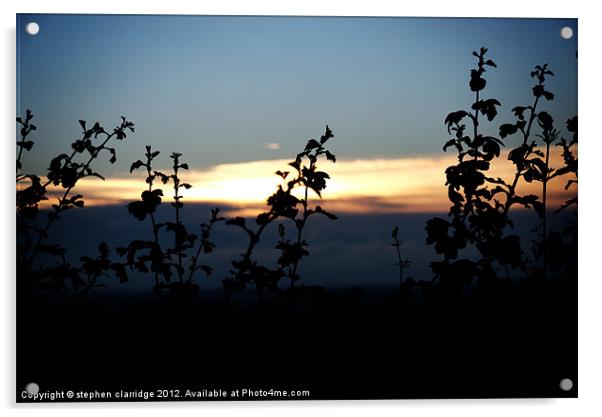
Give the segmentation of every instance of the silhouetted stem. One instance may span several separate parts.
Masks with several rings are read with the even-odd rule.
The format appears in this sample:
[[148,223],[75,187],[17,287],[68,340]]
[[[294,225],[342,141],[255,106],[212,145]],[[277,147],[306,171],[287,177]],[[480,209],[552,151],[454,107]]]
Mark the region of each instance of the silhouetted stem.
[[[158,246],[158,233],[155,220],[154,213],[150,213],[150,216],[153,233],[153,238],[154,244]],[[157,271],[155,271],[155,281],[157,287],[159,284],[159,275]]]
[[20,170],[21,162],[22,155],[24,146],[23,146],[26,139],[26,135],[21,135],[21,139],[20,143],[21,143],[17,159],[16,168],[16,174],[18,174]]
[[[260,236],[268,225],[276,219],[276,216],[270,215],[264,224],[263,223],[255,233],[247,228],[244,229],[249,236],[249,243],[246,251],[243,255],[243,259],[249,260],[254,249],[254,248],[260,240]],[[224,303],[228,303],[230,299],[233,292],[232,286],[225,291],[224,297]]]
[[542,222],[542,247],[543,265],[544,277],[547,272],[547,184],[549,180],[548,176],[549,168],[549,159],[551,140],[546,141],[546,146],[545,163],[546,171],[543,179],[542,188],[543,215]]
[[398,261],[399,271],[399,285],[400,289],[401,289],[403,281],[403,267],[400,249],[400,242],[396,240],[395,244]]
[[179,161],[177,157],[174,160],[174,190],[175,212],[176,227],[175,238],[175,248],[177,252],[178,263],[178,267],[177,269],[179,278],[181,283],[183,283],[182,260],[182,252],[181,243],[179,239],[178,229],[181,223],[180,218],[180,213],[179,202],[180,198],[179,193],[179,186],[180,182],[177,176],[178,172],[178,165]]
[[[191,264],[188,278],[188,282],[192,282],[192,280],[198,264],[198,260],[200,257],[204,243],[204,239],[201,239],[201,241],[196,253]],[[215,221],[211,220],[208,226],[207,232],[207,236],[210,236],[211,230]]]
[[[303,210],[303,218],[300,225],[297,226],[298,231],[297,236],[297,243],[299,250],[301,249],[302,235],[303,230],[305,226],[307,217],[308,199],[308,194],[309,188],[306,184],[304,194],[304,199],[302,200]],[[293,277],[295,276],[297,272],[300,259],[297,259],[294,264],[291,275],[291,287],[295,286],[294,285],[294,281]]]
[[[478,108],[475,112],[473,120],[474,132],[474,136],[473,140],[476,141],[478,134]],[[480,94],[479,95],[479,91],[476,91],[476,94],[475,103],[478,103]],[[475,154],[474,158],[475,160],[477,159],[477,155]]]
[[260,240],[260,237],[263,232],[267,226],[267,225],[271,223],[275,218],[270,218],[265,222],[267,223],[262,224],[256,233],[252,233],[251,236],[249,244],[245,253],[245,258],[250,258],[251,255],[253,250],[256,245]]
[[[158,237],[158,229],[157,229],[155,217],[153,212],[149,212],[150,216],[152,228],[153,236],[153,240],[157,248],[159,244]],[[152,176],[151,165],[151,161],[150,156],[146,156],[148,157],[147,163],[147,167],[146,165],[148,176],[150,177]],[[154,273],[155,277],[155,283],[158,290],[159,284],[159,274],[156,270]],[[153,181],[150,181],[148,188],[148,192],[152,192]],[[150,155],[150,151],[149,154]]]
[[203,245],[202,241],[198,248],[192,263],[190,267],[190,270],[188,280],[189,283],[192,282],[193,276],[197,266],[199,257],[200,257]]
[[[478,134],[478,108],[473,115],[469,115],[473,123],[473,142],[477,140]],[[464,222],[470,213],[474,210],[474,206],[471,200],[473,196],[471,195],[467,195],[467,203],[465,206],[463,216],[463,220]],[[478,103],[480,95],[479,96],[479,91],[476,91],[475,96],[475,103]],[[474,160],[477,160],[477,155],[475,153]]]
[[[507,214],[510,208],[512,198],[515,194],[516,189],[518,182],[522,175],[522,171],[517,167],[517,169],[512,183],[510,187],[507,195],[507,199],[505,204],[503,213]],[[536,116],[536,109],[539,101],[539,97],[536,97],[532,106],[530,110],[530,115],[526,130],[523,133],[523,145],[527,145],[531,130],[533,122]],[[531,152],[526,152],[522,159],[521,164],[522,166],[526,160],[529,156]],[[539,84],[541,85],[541,81]]]

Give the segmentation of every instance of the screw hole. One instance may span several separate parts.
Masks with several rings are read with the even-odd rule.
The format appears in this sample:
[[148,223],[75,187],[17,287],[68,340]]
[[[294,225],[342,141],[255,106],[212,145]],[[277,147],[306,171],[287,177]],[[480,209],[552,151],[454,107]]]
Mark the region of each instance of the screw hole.
[[573,382],[572,380],[568,378],[564,378],[559,383],[561,390],[566,391],[570,391],[573,387]]
[[27,24],[25,28],[26,31],[29,35],[34,36],[38,34],[40,29],[39,25],[35,22],[31,22]]
[[573,29],[570,27],[566,26],[562,28],[561,27],[560,33],[561,37],[566,40],[571,39],[573,36]]
[[39,388],[38,384],[32,382],[28,384],[27,384],[25,388],[26,392],[31,395],[34,395],[38,393],[39,392]]

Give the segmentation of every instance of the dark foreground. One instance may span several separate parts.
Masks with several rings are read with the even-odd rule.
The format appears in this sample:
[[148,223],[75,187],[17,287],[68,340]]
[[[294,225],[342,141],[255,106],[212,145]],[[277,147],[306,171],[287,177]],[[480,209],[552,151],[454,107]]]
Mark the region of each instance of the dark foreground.
[[[43,392],[109,392],[113,396],[103,401],[141,400],[137,398],[116,398],[116,392],[154,392],[154,400],[212,400],[357,399],[516,397],[577,397],[577,283],[561,281],[513,285],[498,284],[458,298],[430,287],[414,287],[400,293],[370,294],[367,289],[328,290],[308,288],[261,301],[252,296],[245,300],[233,299],[227,307],[210,300],[195,302],[163,299],[159,304],[151,297],[125,295],[84,302],[70,298],[44,297],[18,301],[17,401],[34,401],[23,396],[23,386],[35,381]],[[559,381],[570,377],[575,385],[568,393],[560,389]],[[301,396],[291,398],[291,389]],[[188,389],[195,397],[185,396]],[[215,398],[221,392],[227,396]]]

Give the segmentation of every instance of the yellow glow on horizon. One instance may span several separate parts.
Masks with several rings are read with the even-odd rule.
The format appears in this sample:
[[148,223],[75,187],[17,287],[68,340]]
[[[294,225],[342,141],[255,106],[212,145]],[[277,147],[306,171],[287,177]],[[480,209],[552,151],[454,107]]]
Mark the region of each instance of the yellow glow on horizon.
[[[325,161],[319,163],[319,168],[329,173],[331,178],[323,192],[324,200],[321,204],[330,211],[337,213],[386,213],[447,211],[450,205],[445,184],[445,167],[457,163],[456,155],[451,154],[440,156],[428,156],[388,159],[384,158],[374,159],[340,160],[335,164]],[[216,165],[204,171],[183,172],[181,178],[192,185],[191,190],[182,190],[185,202],[210,203],[218,206],[223,205],[231,207],[230,214],[234,212],[239,215],[253,215],[265,209],[266,200],[282,182],[274,171],[293,171],[288,159],[281,159]],[[87,206],[117,204],[138,200],[146,185],[143,173],[124,177],[110,177],[105,181],[89,178],[81,180],[73,193],[83,194]],[[556,179],[550,182],[548,198],[551,205],[557,206],[574,194],[576,189],[564,191],[565,179]],[[506,153],[493,163],[488,176],[505,178],[510,183],[515,173]],[[522,180],[518,188],[520,194],[541,194],[541,183],[526,184]],[[171,188],[169,184],[163,185],[158,181],[154,188],[161,188],[165,194],[164,201],[170,200]],[[551,157],[551,166],[562,166],[562,158],[556,150]],[[313,192],[311,197],[314,202],[320,199]],[[49,196],[58,196],[61,190],[53,192]]]

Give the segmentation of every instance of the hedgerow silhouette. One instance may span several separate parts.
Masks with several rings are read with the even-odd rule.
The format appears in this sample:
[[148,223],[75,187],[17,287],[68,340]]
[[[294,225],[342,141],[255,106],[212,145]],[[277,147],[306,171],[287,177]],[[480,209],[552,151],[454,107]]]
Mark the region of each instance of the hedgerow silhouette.
[[[267,210],[256,216],[252,225],[243,217],[224,219],[217,208],[212,209],[208,221],[200,225],[197,233],[193,233],[183,224],[184,206],[182,191],[193,187],[179,176],[190,168],[179,153],[171,153],[171,173],[167,174],[153,168],[160,153],[147,144],[144,158],[131,163],[130,173],[140,170],[146,171],[145,186],[138,200],[127,204],[128,213],[139,221],[149,223],[150,233],[115,249],[116,260],[106,242],[99,243],[97,256],[81,256],[79,266],[69,262],[62,245],[49,241],[50,228],[68,210],[84,207],[84,196],[74,192],[80,179],[88,177],[105,178],[94,170],[94,163],[102,153],[110,154],[109,163],[116,163],[116,151],[111,141],[123,141],[135,126],[124,117],[110,133],[97,122],[90,127],[81,119],[82,136],[71,144],[72,149],[51,159],[46,177],[22,172],[24,156],[33,148],[32,132],[36,131],[31,110],[27,110],[25,116],[16,118],[20,127],[16,166],[17,259],[19,280],[32,287],[60,290],[69,286],[87,296],[104,285],[100,278],[114,276],[122,283],[128,282],[130,273],[149,274],[154,278],[153,292],[159,294],[163,291],[180,299],[194,299],[200,290],[195,280],[199,270],[209,277],[213,270],[203,259],[216,248],[211,236],[219,222],[240,228],[249,239],[240,259],[230,261],[233,269],[222,281],[225,302],[235,293],[252,286],[260,296],[282,292],[281,280],[287,278],[291,292],[301,280],[300,261],[309,255],[305,233],[310,217],[317,213],[333,221],[338,217],[311,201],[312,194],[321,199],[330,175],[317,167],[320,160],[336,163],[336,157],[327,147],[334,136],[328,125],[319,140],[310,139],[289,165],[290,170],[275,172],[282,182],[266,201]],[[577,206],[576,195],[557,208],[548,207],[549,182],[560,177],[566,178],[566,190],[578,183],[577,168],[578,121],[576,116],[567,121],[565,137],[548,111],[541,109],[543,103],[555,99],[545,84],[553,73],[546,64],[536,66],[530,75],[535,81],[532,104],[512,108],[516,121],[499,125],[499,137],[485,135],[482,124],[494,122],[502,104],[496,98],[484,98],[487,71],[497,68],[496,63],[487,57],[487,48],[472,53],[478,62],[470,72],[469,87],[475,98],[469,109],[458,110],[446,115],[445,124],[451,136],[442,149],[456,149],[458,162],[445,170],[447,191],[451,205],[447,218],[435,217],[426,222],[426,241],[444,258],[431,263],[434,284],[455,294],[472,282],[485,286],[520,275],[525,278],[571,277],[576,267],[577,220],[569,221],[563,231],[549,230],[548,217]],[[535,211],[539,222],[530,252],[513,229],[511,210],[516,205]],[[278,223],[275,249],[278,253],[276,266],[267,266],[256,260],[255,251],[271,223]],[[514,166],[514,176],[508,180],[490,174],[491,162],[500,158],[504,142],[519,136],[519,143],[508,152],[508,161]],[[401,256],[399,228],[394,227],[392,245],[396,250],[400,290],[411,287],[417,281],[403,276],[411,262]],[[173,218],[159,220],[157,208],[163,204],[167,188],[172,190],[170,205],[173,209]],[[521,195],[518,191],[521,182],[540,184],[540,194]],[[563,166],[552,167],[550,157],[554,146],[562,152]],[[41,211],[39,205],[56,193],[60,196],[48,211]],[[478,257],[462,256],[469,247],[477,249]]]
[[[152,163],[161,152],[152,150],[152,146],[146,145],[145,160],[134,161],[130,168],[130,173],[141,168],[145,169],[147,174],[146,179],[147,189],[142,191],[140,200],[127,204],[128,212],[140,221],[145,221],[148,217],[151,228],[151,240],[134,240],[126,247],[117,247],[117,254],[127,257],[122,266],[143,273],[152,272],[155,280],[154,291],[159,294],[164,288],[179,298],[187,297],[192,299],[198,292],[198,286],[194,281],[195,272],[202,269],[208,277],[212,272],[212,268],[206,264],[198,264],[202,253],[209,254],[215,246],[210,239],[213,225],[225,219],[219,215],[219,208],[212,209],[209,221],[200,225],[200,235],[190,233],[182,221],[183,198],[180,192],[181,188],[188,189],[192,187],[189,183],[182,182],[178,174],[182,170],[189,170],[188,164],[180,161],[181,153],[172,153],[170,157],[173,161],[172,174],[168,175],[153,169]],[[156,216],[157,208],[162,204],[163,190],[154,186],[158,179],[162,185],[172,184],[173,193],[171,205],[174,209],[174,221],[158,222]],[[165,232],[173,233],[173,246],[164,248],[160,241],[160,234],[163,228]],[[191,258],[188,268],[184,267],[184,258]],[[172,281],[174,274],[177,279]]]
[[[65,210],[84,207],[84,195],[71,195],[79,180],[91,176],[105,179],[92,169],[92,164],[103,149],[111,154],[110,163],[116,162],[116,150],[107,146],[111,139],[123,140],[127,137],[126,130],[134,132],[134,124],[122,117],[122,123],[109,134],[96,122],[91,129],[86,129],[86,121],[79,121],[84,135],[72,144],[72,155],[62,154],[52,159],[45,182],[37,175],[21,174],[23,151],[30,151],[35,143],[28,137],[37,127],[31,123],[33,115],[28,109],[25,118],[16,118],[21,127],[21,136],[17,143],[19,149],[17,159],[17,247],[19,276],[30,281],[32,285],[58,290],[65,289],[68,285],[86,295],[105,285],[98,279],[114,274],[122,284],[129,281],[129,272],[151,273],[154,278],[153,292],[159,294],[165,289],[172,297],[194,299],[199,289],[194,280],[197,272],[202,271],[209,277],[214,269],[201,261],[202,255],[211,253],[216,248],[211,238],[214,225],[227,219],[220,215],[220,208],[213,208],[208,222],[200,224],[199,234],[190,233],[182,221],[183,200],[181,189],[190,189],[192,185],[181,180],[180,171],[189,169],[188,164],[181,161],[182,153],[171,153],[172,171],[169,175],[154,169],[153,165],[160,152],[147,145],[144,159],[131,163],[130,173],[143,168],[146,172],[145,188],[141,193],[140,200],[131,202],[127,206],[128,213],[140,221],[148,221],[150,228],[150,238],[133,240],[125,246],[114,249],[119,260],[111,260],[111,251],[106,242],[99,243],[97,257],[81,256],[81,266],[72,265],[65,255],[65,249],[56,243],[46,244],[50,227]],[[299,268],[301,259],[309,254],[303,234],[309,218],[314,214],[320,214],[332,220],[338,218],[318,205],[310,206],[310,191],[320,197],[330,175],[318,169],[317,162],[321,156],[332,162],[336,161],[335,155],[325,145],[334,135],[328,126],[319,141],[312,138],[289,165],[296,171],[275,172],[284,181],[267,201],[269,210],[256,216],[257,231],[252,231],[241,217],[228,220],[227,224],[241,227],[249,236],[249,244],[240,261],[232,261],[232,276],[223,280],[225,300],[229,299],[233,291],[241,291],[251,282],[259,292],[273,292],[279,290],[278,285],[281,278],[288,277],[291,286],[300,279]],[[280,253],[275,270],[261,265],[252,259],[253,251],[266,227],[278,219],[290,219],[296,228],[295,238],[287,239],[284,223],[279,224],[279,240],[274,248]],[[45,225],[39,226],[40,203],[48,198],[50,184],[65,190],[50,211]],[[174,210],[173,221],[157,219],[157,208],[163,203],[164,191],[159,187],[169,185],[173,191],[171,206]],[[59,259],[53,264],[46,261],[38,269],[34,267],[36,258],[39,253],[49,254]],[[85,153],[89,154],[88,162],[77,162],[75,156]],[[173,234],[172,246],[165,245],[164,233]],[[292,194],[297,189],[302,190],[303,196],[299,198]],[[100,137],[99,145],[93,143]]]
[[[20,127],[20,138],[17,142],[18,154],[16,164],[16,178],[17,268],[19,279],[23,285],[53,289],[63,289],[68,282],[76,289],[83,288],[87,293],[100,285],[95,281],[108,270],[112,270],[121,275],[122,267],[107,262],[109,249],[105,243],[99,246],[100,256],[95,263],[88,257],[82,258],[83,265],[79,267],[74,266],[65,258],[65,249],[58,243],[48,243],[49,231],[54,223],[68,210],[84,207],[84,195],[72,193],[79,180],[88,177],[96,177],[105,180],[102,175],[93,170],[93,165],[103,151],[112,155],[108,161],[112,164],[116,162],[116,150],[108,146],[111,140],[123,141],[127,138],[128,132],[134,132],[135,125],[122,116],[119,124],[109,133],[97,121],[89,129],[85,120],[78,121],[82,129],[81,138],[71,143],[71,153],[63,153],[51,159],[45,181],[38,174],[22,173],[24,151],[31,151],[35,143],[29,136],[38,128],[31,122],[34,117],[33,113],[28,109],[24,118],[18,116],[16,120]],[[49,199],[50,191],[60,195],[47,213],[44,220],[40,214],[39,203]],[[37,262],[40,255],[45,255],[47,259],[41,264]],[[80,273],[87,275],[86,279],[80,278]]]
[[[291,175],[290,171],[278,171],[274,174],[281,178],[283,183],[278,185],[277,190],[266,200],[269,210],[258,215],[255,219],[257,227],[254,231],[248,226],[244,218],[238,217],[227,220],[226,224],[242,228],[250,240],[241,260],[232,261],[231,277],[223,280],[225,299],[229,300],[233,292],[244,290],[251,282],[260,294],[279,291],[279,282],[284,276],[289,278],[291,288],[300,278],[298,270],[301,259],[310,254],[306,248],[308,244],[302,237],[309,218],[316,213],[333,220],[338,219],[335,215],[325,210],[320,205],[310,208],[310,190],[320,198],[327,184],[326,180],[330,178],[326,172],[318,170],[317,162],[321,156],[334,163],[336,159],[335,155],[324,146],[335,136],[327,125],[325,131],[320,140],[310,139],[304,148],[289,165],[295,170]],[[278,232],[280,238],[275,248],[281,252],[276,269],[266,267],[253,259],[253,252],[267,226],[278,219],[291,220],[296,230],[296,238],[287,239],[285,225],[280,222]],[[293,193],[297,189],[304,191],[301,198],[296,197]]]
[[[550,148],[557,140],[560,134],[554,127],[553,119],[547,112],[538,110],[541,100],[553,100],[554,96],[545,86],[546,77],[553,75],[547,64],[536,66],[531,75],[537,82],[532,90],[534,101],[531,106],[516,106],[512,110],[518,120],[512,124],[502,124],[499,128],[500,139],[480,133],[480,114],[491,123],[496,117],[501,104],[496,98],[484,99],[480,96],[487,85],[484,76],[487,69],[498,67],[491,59],[486,59],[487,48],[472,53],[477,59],[477,66],[471,70],[469,88],[476,96],[470,110],[459,110],[448,114],[445,120],[448,131],[454,136],[445,143],[443,150],[453,147],[458,151],[458,164],[446,168],[446,174],[449,200],[452,204],[447,219],[436,217],[429,220],[426,227],[427,243],[435,246],[436,252],[443,255],[443,260],[431,262],[431,268],[440,284],[449,289],[457,291],[476,280],[481,285],[500,279],[498,266],[502,267],[506,280],[511,278],[510,269],[522,271],[526,277],[545,277],[548,272],[548,261],[551,238],[547,230],[546,220],[548,215],[547,185],[550,180],[558,176],[574,174],[575,178],[568,181],[567,188],[576,182],[577,162],[572,152],[577,142],[577,117],[570,119],[567,123],[567,130],[575,133],[570,141],[563,139],[557,144],[563,147],[565,166],[555,170],[550,167]],[[534,251],[536,259],[528,260],[524,253],[519,236],[509,233],[514,225],[508,214],[511,207],[516,204],[535,210],[541,221],[539,237]],[[515,168],[515,175],[511,182],[488,176],[491,161],[499,157],[504,138],[518,133],[522,136],[522,142],[509,152],[508,158]],[[521,180],[528,182],[539,181],[542,185],[542,195],[517,195],[517,186]],[[460,251],[471,245],[477,249],[480,257],[477,261],[465,258],[458,259]],[[539,148],[540,144],[533,139],[532,130],[536,120],[541,132],[536,135],[545,145],[543,150]],[[576,197],[566,202],[564,208],[576,203]],[[539,268],[536,263],[538,257],[543,257],[543,265]],[[465,120],[470,123],[472,132],[467,134]]]

